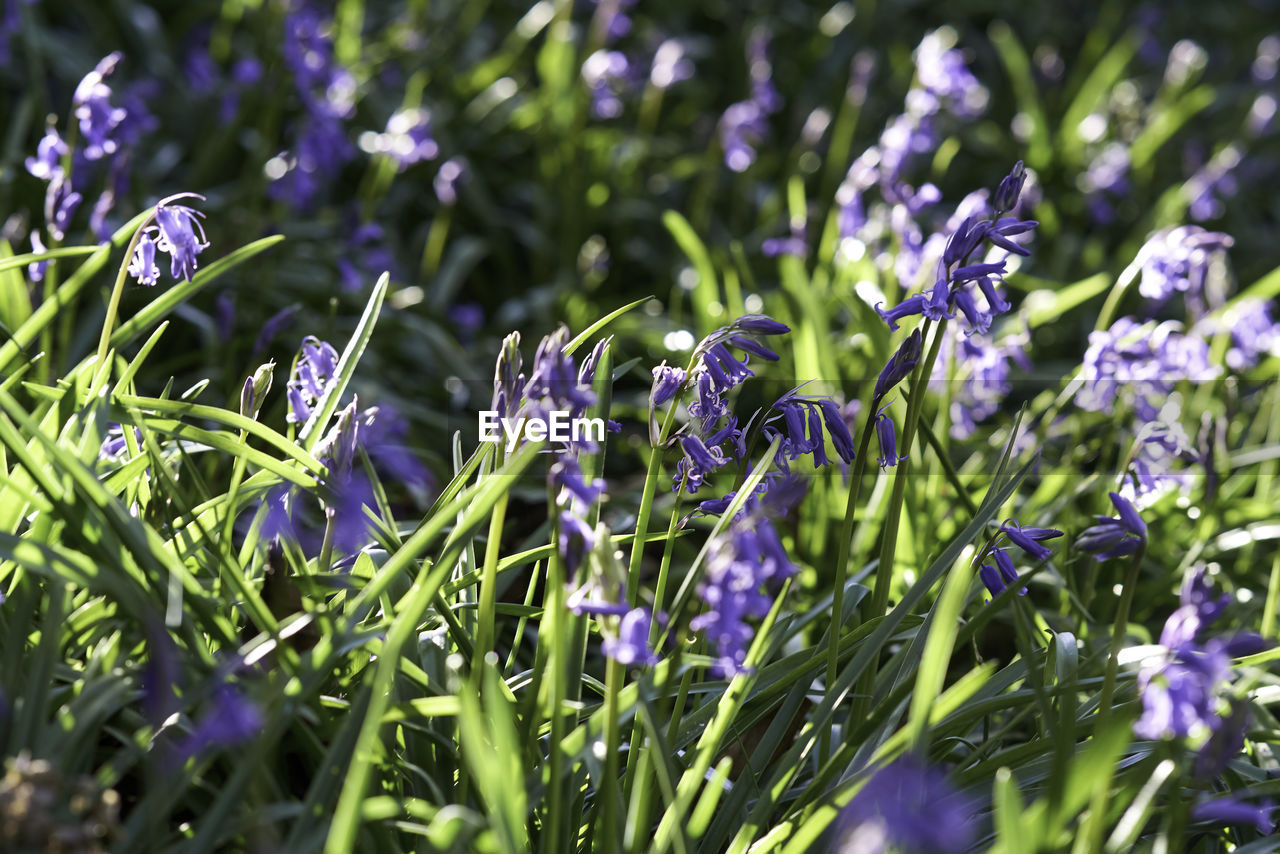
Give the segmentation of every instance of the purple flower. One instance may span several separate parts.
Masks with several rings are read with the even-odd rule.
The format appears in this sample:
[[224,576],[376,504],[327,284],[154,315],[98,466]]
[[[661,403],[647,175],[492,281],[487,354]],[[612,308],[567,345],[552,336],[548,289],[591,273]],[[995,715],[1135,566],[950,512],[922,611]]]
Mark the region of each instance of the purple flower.
[[94,69],[82,79],[75,91],[73,98],[74,114],[79,123],[80,134],[84,144],[80,151],[87,160],[97,160],[114,153],[119,146],[114,134],[127,115],[127,111],[110,103],[112,91],[105,81],[112,74],[124,55],[117,51],[102,59]]
[[200,220],[203,214],[187,206],[173,203],[178,199],[195,198],[203,200],[203,196],[191,193],[182,193],[160,200],[155,209],[155,225],[147,227],[136,248],[129,270],[143,285],[154,285],[158,274],[155,262],[157,248],[170,255],[171,275],[176,279],[180,277],[190,282],[198,265],[197,256],[208,245]]
[[1218,824],[1243,825],[1253,825],[1259,834],[1269,834],[1274,830],[1275,824],[1272,815],[1276,806],[1269,801],[1254,805],[1230,796],[1209,800],[1201,800],[1192,807],[1191,816],[1194,821]]
[[1111,413],[1122,389],[1141,422],[1155,421],[1165,400],[1178,381],[1204,382],[1215,377],[1218,372],[1209,362],[1209,348],[1202,339],[1180,333],[1177,324],[1169,322],[1153,327],[1149,324],[1141,325],[1126,316],[1116,321],[1109,330],[1091,332],[1082,367],[1083,385],[1076,395],[1076,403],[1084,410]]
[[880,455],[877,461],[883,470],[895,466],[902,461],[907,459],[906,455],[898,456],[896,446],[896,435],[894,422],[891,417],[886,414],[887,405],[876,414],[875,422],[877,437],[880,449]]
[[440,148],[431,135],[431,123],[429,111],[419,108],[400,110],[391,116],[379,141],[379,150],[387,153],[397,162],[400,172],[418,162],[436,159]]
[[569,455],[560,455],[556,462],[549,468],[549,479],[551,484],[557,491],[557,503],[565,507],[571,499],[576,501],[580,507],[586,507],[598,501],[605,488],[605,482],[601,479],[586,481],[576,457]]
[[1177,292],[1185,293],[1190,300],[1197,301],[1202,300],[1211,265],[1216,256],[1233,245],[1233,239],[1225,234],[1207,231],[1199,226],[1183,226],[1159,232],[1147,241],[1138,254],[1136,261],[1141,267],[1142,275],[1138,290],[1142,296],[1161,303]]
[[597,540],[595,532],[587,522],[567,509],[559,514],[560,531],[558,541],[559,552],[564,559],[566,568],[571,575],[575,573],[585,558],[595,547]]
[[143,233],[140,238],[128,268],[128,274],[134,277],[143,286],[153,286],[157,283],[159,275],[159,269],[156,263],[156,256],[157,244],[148,233]]
[[1234,303],[1219,316],[1211,315],[1196,323],[1193,333],[1208,342],[1217,334],[1229,333],[1231,342],[1225,360],[1228,368],[1237,371],[1248,370],[1270,355],[1280,355],[1280,325],[1272,317],[1272,302],[1255,298],[1244,298]]
[[449,206],[456,204],[458,187],[466,180],[468,173],[468,164],[465,158],[455,157],[449,159],[442,163],[433,180],[433,188],[440,203]]
[[581,73],[591,95],[591,111],[593,116],[600,119],[610,119],[619,117],[623,110],[622,98],[631,88],[633,76],[631,65],[625,55],[618,51],[598,50],[586,59],[582,67]]
[[677,83],[692,78],[694,71],[693,63],[688,59],[683,43],[676,39],[667,39],[660,44],[653,57],[650,73],[650,83],[659,90],[664,90]]
[[287,387],[287,394],[290,410],[286,417],[287,423],[304,423],[311,417],[312,408],[325,393],[336,372],[339,355],[331,345],[311,335],[303,339],[301,353]]
[[961,335],[948,326],[942,351],[943,357],[935,362],[932,382],[946,381],[951,375],[953,361],[957,383],[953,386],[950,410],[951,425],[950,434],[957,439],[967,439],[976,432],[978,423],[993,415],[1012,388],[1010,377],[1014,363],[1025,369],[1031,368],[1023,350],[1028,339],[1025,333],[1007,336],[997,345],[989,336],[978,334]]
[[[123,428],[120,424],[110,424],[100,449],[99,458],[102,462],[114,463],[120,461],[128,452],[128,447]],[[144,445],[141,431],[135,427],[134,432],[137,443],[140,448]]]
[[223,684],[216,689],[205,712],[181,746],[179,753],[184,759],[202,755],[214,749],[239,747],[253,740],[265,727],[265,720],[258,705],[246,697],[242,691],[228,684]]
[[647,608],[638,607],[628,611],[620,618],[617,638],[607,637],[601,647],[607,657],[626,666],[649,667],[658,664],[659,658],[649,647],[648,640],[652,618],[651,612]]
[[[28,275],[32,283],[42,282],[50,261],[41,261],[39,262],[34,262],[28,265]],[[38,254],[46,252],[47,248],[44,244],[38,232],[33,230],[30,234],[30,240],[33,254]]]
[[766,418],[762,434],[771,441],[778,436],[783,436],[777,454],[777,462],[784,471],[789,470],[788,461],[794,461],[804,454],[812,454],[815,469],[828,464],[825,447],[828,436],[841,459],[847,463],[852,461],[855,455],[853,439],[841,415],[839,406],[829,398],[800,396],[798,386],[779,398],[770,408],[771,415]]
[[62,171],[57,171],[53,176],[46,190],[45,205],[45,217],[50,236],[55,240],[62,240],[82,200],[81,194],[73,190],[71,182]]
[[494,392],[491,409],[498,413],[500,417],[513,417],[524,403],[525,376],[522,372],[522,356],[519,349],[520,337],[519,332],[513,332],[505,338],[495,367]]
[[1110,499],[1118,514],[1118,518],[1096,516],[1096,524],[1082,532],[1076,541],[1076,548],[1094,554],[1098,561],[1134,553],[1146,538],[1146,526],[1138,512],[1130,502],[1118,493],[1110,492]]
[[920,358],[922,350],[922,337],[919,329],[914,329],[902,343],[879,374],[872,396],[873,404],[877,403],[892,389],[912,373]]
[[744,672],[748,645],[756,634],[746,620],[766,616],[771,606],[771,598],[760,589],[775,584],[795,573],[796,569],[785,552],[773,526],[770,505],[761,501],[754,512],[736,517],[711,548],[706,575],[698,591],[708,610],[692,620],[689,627],[694,631],[702,631],[717,653],[712,672],[724,679]]
[[1052,551],[1041,543],[1046,540],[1053,539],[1063,536],[1063,532],[1057,529],[1034,527],[1024,527],[1011,519],[1006,521],[1000,526],[999,531],[1033,560],[1038,562],[1046,560],[1052,556]]
[[1026,172],[1022,161],[1018,161],[1009,174],[1000,183],[994,195],[992,204],[997,217],[1002,213],[1012,211],[1017,205],[1025,182]]
[[934,103],[943,102],[958,116],[971,117],[980,114],[985,107],[988,99],[988,93],[968,69],[961,51],[954,47],[954,36],[948,38],[949,32],[942,30],[936,30],[925,35],[913,55],[916,67],[916,77],[923,92],[928,94]]
[[790,332],[790,327],[765,315],[742,315],[731,326],[724,329],[729,330],[739,330],[758,335],[771,335],[784,334]]
[[664,404],[673,398],[686,379],[686,372],[681,368],[667,365],[665,361],[653,369],[654,381],[650,396],[650,405],[655,408]]
[[47,181],[52,179],[61,169],[61,158],[67,153],[68,148],[53,125],[49,125],[37,146],[37,156],[26,158],[25,165],[28,172],[36,178]]
[[761,144],[767,132],[766,113],[759,103],[749,100],[733,104],[725,110],[719,122],[719,135],[726,165],[734,172],[743,172],[753,164],[756,158],[756,147]]
[[897,321],[905,317],[917,314],[921,314],[925,304],[925,298],[918,294],[906,299],[894,308],[886,310],[881,307],[882,304],[877,304],[874,309],[888,325],[891,331],[896,331],[899,327]]
[[942,771],[929,767],[913,755],[907,754],[878,770],[842,812],[839,821],[844,846],[839,850],[867,854],[882,854],[889,849],[906,852],[960,852],[967,849],[974,835],[977,806],[961,795],[953,788]]

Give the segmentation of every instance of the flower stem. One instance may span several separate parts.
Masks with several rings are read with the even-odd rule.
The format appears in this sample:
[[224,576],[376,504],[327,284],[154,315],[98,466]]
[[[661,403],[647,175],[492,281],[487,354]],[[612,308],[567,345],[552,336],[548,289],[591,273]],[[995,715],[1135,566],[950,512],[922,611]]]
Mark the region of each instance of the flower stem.
[[1118,659],[1127,629],[1127,623],[1137,584],[1140,567],[1145,555],[1146,543],[1145,538],[1139,545],[1128,568],[1121,592],[1116,614],[1114,619],[1107,668],[1099,700],[1098,721],[1094,732],[1101,731],[1111,714],[1115,683],[1118,672]]
[[[828,657],[826,673],[826,684],[828,688],[834,684],[838,675],[839,646],[840,632],[843,625],[844,597],[849,571],[849,563],[855,526],[854,519],[875,417],[876,400],[869,408],[848,488],[844,521],[838,541],[830,625],[828,632]],[[820,762],[825,762],[829,754],[830,730],[823,732],[820,741],[819,754]]]
[[96,355],[95,371],[103,370],[123,291],[128,278],[128,269],[142,235],[146,229],[154,219],[156,211],[154,207],[135,231],[127,248],[111,293]]

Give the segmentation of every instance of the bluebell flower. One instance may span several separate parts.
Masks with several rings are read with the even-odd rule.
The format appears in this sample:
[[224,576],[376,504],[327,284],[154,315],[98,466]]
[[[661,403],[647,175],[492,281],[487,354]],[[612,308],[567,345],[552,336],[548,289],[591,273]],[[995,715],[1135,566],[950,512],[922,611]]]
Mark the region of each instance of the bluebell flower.
[[907,754],[878,769],[870,779],[842,811],[839,819],[840,851],[861,854],[882,854],[887,851],[928,852],[935,854],[955,854],[967,850],[975,834],[978,806],[960,794],[949,782],[944,772],[926,765],[912,754]]
[[71,222],[82,201],[82,196],[72,188],[71,182],[63,172],[60,171],[54,174],[46,190],[44,214],[50,235],[55,241],[64,239]]
[[523,363],[522,355],[519,349],[520,337],[519,332],[513,332],[504,339],[495,367],[494,392],[491,408],[502,417],[513,417],[523,404],[523,397],[526,378],[522,371]]
[[1022,526],[1014,520],[1008,519],[1000,526],[999,531],[1026,554],[1031,559],[1038,562],[1045,560],[1052,556],[1052,551],[1041,543],[1045,541],[1063,536],[1063,532],[1056,529],[1037,527],[1026,527]]
[[1096,524],[1082,532],[1076,540],[1076,547],[1092,554],[1099,561],[1134,553],[1146,538],[1146,526],[1136,508],[1126,499],[1116,492],[1110,492],[1110,498],[1119,518],[1096,516]]
[[35,156],[26,158],[25,167],[30,174],[38,179],[47,181],[52,179],[54,175],[62,170],[61,159],[68,151],[67,146],[52,124],[46,128],[45,134],[37,145],[37,152]]
[[[48,261],[41,261],[39,262],[34,262],[28,265],[28,276],[31,282],[35,283],[42,282],[50,262]],[[48,250],[42,240],[38,231],[33,230],[29,235],[33,254],[39,254]]]
[[754,163],[757,155],[756,149],[763,141],[767,133],[767,115],[761,106],[753,100],[736,102],[726,109],[719,121],[719,136],[726,166],[734,172],[743,172]]
[[119,146],[114,134],[127,115],[127,110],[111,105],[112,89],[104,82],[109,78],[123,58],[123,54],[117,51],[103,58],[92,71],[81,80],[73,94],[73,108],[75,117],[79,123],[80,134],[83,144],[80,151],[87,160],[97,160],[114,153]]
[[565,510],[558,515],[560,527],[558,542],[559,552],[563,558],[570,576],[575,573],[586,557],[595,547],[597,540],[596,534],[589,523],[570,510]]
[[546,418],[551,411],[566,411],[578,417],[597,400],[589,382],[583,382],[572,357],[565,352],[569,339],[569,331],[563,324],[553,333],[543,338],[536,352],[529,376],[523,390],[523,399],[531,414]]
[[136,279],[140,285],[153,286],[158,282],[159,269],[156,263],[157,244],[150,234],[144,233],[140,238],[127,270],[128,274]]
[[888,325],[891,331],[897,331],[899,327],[897,321],[905,317],[922,313],[926,302],[925,297],[918,294],[907,298],[891,309],[883,309],[880,304],[875,305],[875,310]]
[[286,392],[290,409],[286,416],[287,423],[304,423],[311,417],[312,409],[327,390],[329,384],[335,377],[339,357],[335,349],[329,344],[313,336],[307,336],[303,341],[300,355],[295,365],[293,374],[288,384]]
[[1127,316],[1117,320],[1108,330],[1091,332],[1082,367],[1083,385],[1076,394],[1076,404],[1087,411],[1112,412],[1122,390],[1126,401],[1131,403],[1139,420],[1145,422],[1155,421],[1168,395],[1179,381],[1204,382],[1217,376],[1218,370],[1210,364],[1208,345],[1199,338],[1181,333],[1177,323],[1140,324]]
[[[1134,728],[1135,734],[1148,739],[1179,738],[1216,733],[1228,724],[1220,714],[1220,694],[1230,679],[1232,658],[1261,651],[1266,645],[1258,635],[1245,632],[1226,637],[1205,638],[1206,629],[1221,613],[1230,600],[1230,596],[1214,597],[1211,583],[1202,565],[1189,572],[1182,586],[1179,607],[1166,621],[1159,640],[1165,654],[1155,661],[1146,663],[1137,676],[1144,712]],[[1209,750],[1222,752],[1227,745],[1217,743]],[[1222,738],[1233,743],[1235,736],[1229,732]],[[1210,754],[1203,761],[1214,761]]]
[[1018,161],[1009,174],[1000,183],[994,195],[992,203],[997,217],[1003,213],[1011,211],[1017,206],[1026,178],[1026,171],[1022,161]]
[[467,159],[460,157],[453,157],[442,163],[433,179],[433,188],[440,203],[447,206],[451,206],[457,203],[459,186],[467,180],[469,170]]
[[771,599],[761,588],[774,585],[795,573],[796,568],[787,555],[772,524],[773,512],[767,502],[761,502],[755,512],[741,515],[734,519],[711,548],[705,577],[697,591],[708,609],[690,622],[690,629],[702,632],[717,654],[712,673],[725,679],[744,672],[748,646],[756,634],[746,620],[766,616],[771,606]]
[[625,55],[618,51],[601,49],[590,55],[583,64],[581,74],[591,96],[591,114],[598,119],[610,119],[619,117],[623,110],[622,96],[626,95],[632,87],[635,76],[631,64]]
[[654,380],[650,396],[650,405],[655,408],[664,404],[673,398],[686,379],[686,372],[681,368],[667,365],[665,361],[653,369]]
[[649,647],[649,638],[652,616],[648,608],[638,607],[627,611],[620,619],[616,637],[606,637],[602,645],[602,650],[607,657],[625,666],[650,667],[658,663],[659,658]]
[[253,375],[247,377],[242,387],[240,403],[240,415],[255,420],[271,387],[274,374],[275,362],[272,360],[260,366]]
[[557,460],[549,469],[549,479],[552,486],[558,490],[557,502],[564,507],[571,497],[583,506],[591,505],[598,501],[605,488],[605,482],[601,479],[586,480],[576,457],[569,455],[560,455]]
[[295,87],[307,114],[294,127],[294,144],[270,190],[273,197],[285,199],[294,207],[306,207],[318,195],[323,186],[352,156],[352,147],[346,135],[345,122],[354,112],[355,78],[337,62],[334,47],[319,10],[304,2],[294,3],[285,17],[285,37],[281,54],[294,77]]
[[906,455],[897,455],[895,426],[891,417],[886,414],[887,405],[876,414],[875,421],[877,435],[880,451],[880,455],[877,461],[883,470],[895,466],[902,461],[907,459]]
[[435,159],[439,153],[439,147],[432,135],[430,112],[421,108],[410,108],[397,111],[389,118],[378,148],[395,160],[400,171],[417,163]]
[[1116,206],[1120,200],[1127,198],[1131,192],[1130,172],[1131,164],[1128,146],[1117,141],[1105,146],[1093,157],[1084,173],[1078,180],[1079,187],[1084,192],[1088,209],[1095,222],[1102,225],[1110,224],[1116,217]]
[[1211,265],[1217,255],[1234,245],[1230,235],[1208,231],[1198,226],[1181,226],[1159,232],[1150,238],[1140,250],[1135,262],[1141,266],[1142,275],[1139,285],[1139,293],[1149,299],[1162,303],[1177,292],[1184,293],[1191,301],[1202,300]]
[[[1038,223],[997,216],[1005,210],[997,207],[995,220],[982,219],[976,214],[968,214],[956,223],[941,253],[938,275],[928,293],[909,296],[893,309],[882,309],[878,303],[874,308],[894,331],[898,328],[897,320],[917,313],[935,322],[954,317],[954,308],[964,313],[971,335],[988,332],[995,316],[1009,310],[1010,306],[994,287],[1007,272],[1006,261],[970,263],[968,258],[985,242],[1017,255],[1028,255],[1030,251],[1009,238],[1029,232]],[[1002,184],[1003,202],[1016,205],[1025,176],[1020,162]],[[981,296],[981,304],[974,292],[975,287]]]
[[1207,341],[1217,334],[1226,333],[1230,335],[1230,344],[1225,357],[1226,366],[1235,371],[1244,371],[1254,367],[1262,360],[1273,355],[1280,355],[1280,324],[1272,317],[1273,305],[1272,301],[1253,298],[1243,298],[1233,302],[1221,315],[1211,315],[1198,322],[1193,330],[1193,334]]
[[1225,796],[1213,799],[1199,801],[1191,808],[1192,821],[1219,824],[1253,826],[1259,834],[1271,834],[1276,827],[1272,816],[1276,806],[1268,800],[1256,805],[1231,796]]
[[1163,413],[1160,419],[1142,424],[1137,433],[1130,468],[1131,476],[1126,478],[1120,490],[1122,495],[1141,506],[1147,506],[1171,489],[1179,486],[1188,487],[1190,475],[1179,472],[1179,463],[1194,462],[1197,458],[1185,429]]
[[682,482],[690,494],[696,493],[708,477],[727,463],[728,459],[717,445],[707,446],[698,436],[689,434],[681,437],[680,442],[684,455],[677,465],[674,477],[674,485],[677,490]]
[[182,193],[163,199],[157,204],[154,215],[155,225],[147,226],[136,247],[128,271],[143,285],[154,285],[158,274],[156,266],[156,250],[169,254],[171,263],[171,275],[176,279],[180,277],[190,282],[198,265],[197,256],[208,245],[200,220],[204,215],[188,206],[174,203],[181,198],[205,198],[192,193]]
[[240,689],[225,683],[216,689],[205,713],[179,748],[179,755],[184,758],[199,757],[214,749],[239,747],[251,742],[265,727],[265,719],[258,705],[247,697]]
[[[123,428],[120,424],[109,424],[108,430],[104,438],[100,449],[99,458],[102,462],[115,463],[122,459],[128,452],[128,447]],[[144,445],[141,431],[135,427],[134,432],[137,443],[140,448]]]
[[1012,389],[1011,376],[1015,365],[1027,371],[1031,366],[1024,351],[1030,337],[1024,332],[1007,335],[997,343],[989,335],[967,333],[961,334],[956,327],[947,327],[939,359],[935,362],[931,381],[944,383],[954,376],[955,381],[951,391],[950,416],[952,437],[962,441],[976,433],[978,424],[998,411],[1003,400]]
[[909,376],[918,363],[922,352],[922,337],[918,328],[910,333],[884,367],[877,378],[872,397],[873,405],[877,404],[887,393]]
[[852,461],[855,455],[853,439],[841,415],[839,406],[829,398],[798,395],[800,386],[781,396],[770,408],[771,415],[764,421],[763,436],[771,441],[778,436],[782,437],[777,454],[777,462],[784,471],[788,470],[788,461],[794,461],[804,454],[812,454],[815,468],[828,464],[825,447],[828,435],[841,460],[847,463]]
[[973,116],[982,112],[988,102],[988,93],[968,68],[962,52],[954,46],[954,37],[949,30],[939,29],[926,34],[913,53],[917,81],[921,90],[943,104],[959,116]]

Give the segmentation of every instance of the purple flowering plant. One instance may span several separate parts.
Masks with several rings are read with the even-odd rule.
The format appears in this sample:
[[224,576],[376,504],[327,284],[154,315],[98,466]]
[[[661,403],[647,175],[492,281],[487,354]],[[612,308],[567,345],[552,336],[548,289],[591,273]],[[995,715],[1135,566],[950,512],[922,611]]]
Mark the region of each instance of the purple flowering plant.
[[[1263,4],[1247,4],[1206,29],[1201,9],[1116,9],[1098,23],[1062,9],[957,11],[937,29],[841,3],[819,9],[686,9],[618,0],[564,4],[213,4],[173,18],[134,6],[2,0],[0,90],[11,116],[0,251],[0,737],[0,850],[574,851],[1010,851],[1264,848],[1273,830],[1277,590],[1278,330],[1272,220],[1280,46]],[[564,418],[589,428],[566,439],[535,426]]]

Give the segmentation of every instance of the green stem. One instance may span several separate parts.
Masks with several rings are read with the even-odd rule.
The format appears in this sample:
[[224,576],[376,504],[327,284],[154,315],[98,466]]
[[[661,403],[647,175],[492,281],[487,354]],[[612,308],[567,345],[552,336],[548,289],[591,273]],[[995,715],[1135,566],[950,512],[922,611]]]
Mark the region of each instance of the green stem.
[[1107,668],[1099,700],[1098,721],[1095,732],[1102,732],[1112,712],[1112,701],[1119,663],[1118,659],[1126,633],[1128,619],[1137,584],[1139,571],[1146,552],[1146,542],[1144,538],[1134,555],[1125,577],[1113,625]]
[[119,305],[128,276],[128,269],[142,235],[155,216],[155,208],[152,208],[149,215],[144,219],[135,232],[127,248],[110,297],[97,351],[96,366],[95,370],[101,371],[105,367],[109,373],[110,367],[106,365],[106,357],[119,308]]
[[[849,571],[849,563],[855,526],[855,516],[861,483],[863,479],[875,415],[875,405],[879,401],[871,401],[849,483],[844,520],[837,546],[831,617],[827,636],[828,654],[826,673],[826,684],[828,688],[835,683],[838,673],[840,631],[843,625],[844,597]],[[828,729],[822,733],[819,750],[820,763],[829,757],[830,733]]]
[[[868,618],[873,619],[883,615],[887,606],[892,578],[901,511],[905,495],[905,488],[911,460],[905,458],[896,465],[891,497],[882,532],[882,541]],[[917,364],[912,376],[908,397],[907,412],[904,422],[901,447],[909,451],[915,435],[928,379],[940,348],[947,322],[944,318],[938,325],[933,336],[927,357]],[[878,669],[878,663],[873,661],[866,669],[856,693],[854,709],[850,720],[855,721],[863,715],[870,699]],[[932,321],[925,320],[922,329],[922,338],[927,339]]]

